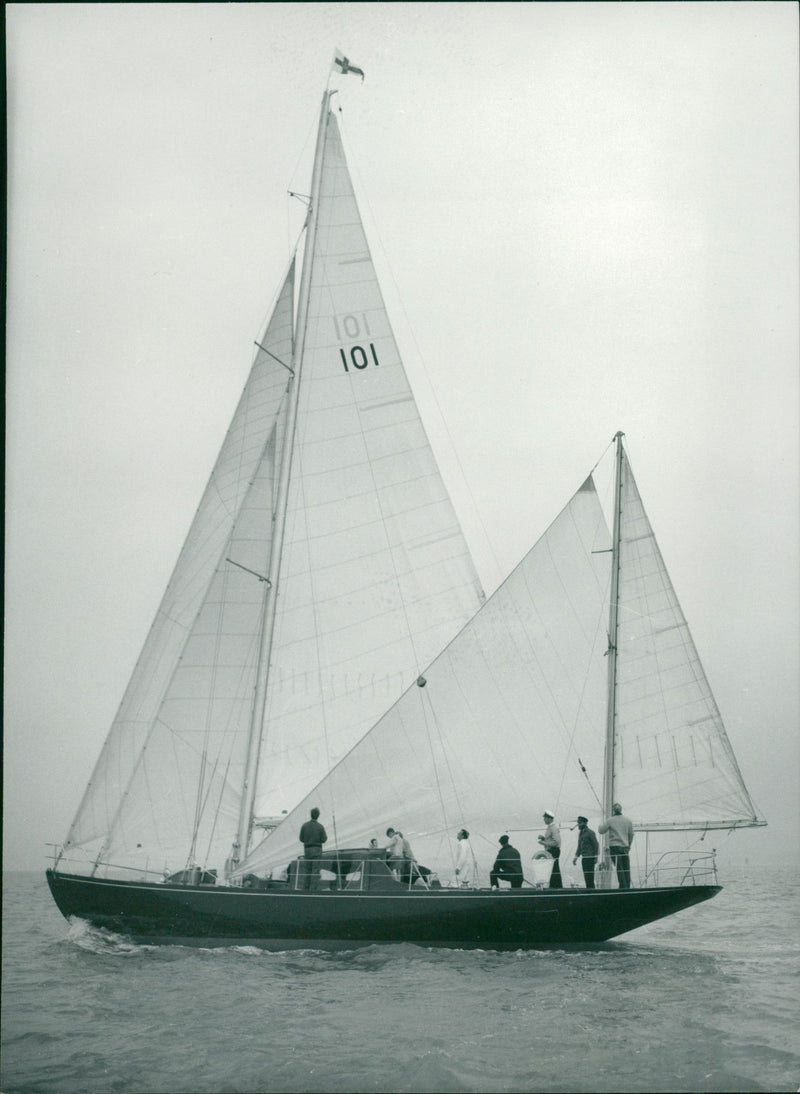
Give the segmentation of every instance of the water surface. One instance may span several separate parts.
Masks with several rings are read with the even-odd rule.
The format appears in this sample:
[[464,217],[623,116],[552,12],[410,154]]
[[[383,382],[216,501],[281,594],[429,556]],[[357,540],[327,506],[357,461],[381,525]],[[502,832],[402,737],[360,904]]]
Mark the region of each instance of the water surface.
[[800,954],[797,907],[800,885],[795,877],[731,881],[715,899],[595,948],[507,953],[435,950],[406,945],[378,946],[342,953],[307,951],[273,954],[249,947],[203,949],[175,946],[138,946],[61,919],[41,874],[5,874],[2,1035],[2,1094],[237,1094],[247,1092],[453,1092],[796,1091],[800,1086]]

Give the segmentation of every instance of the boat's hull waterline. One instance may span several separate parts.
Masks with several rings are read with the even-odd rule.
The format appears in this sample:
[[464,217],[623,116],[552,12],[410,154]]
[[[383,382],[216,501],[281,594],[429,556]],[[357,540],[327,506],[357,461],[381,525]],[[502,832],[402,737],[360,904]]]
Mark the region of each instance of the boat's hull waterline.
[[345,949],[374,944],[409,943],[425,946],[470,949],[513,950],[555,945],[599,943],[713,897],[721,888],[713,885],[633,889],[495,890],[406,890],[390,894],[337,891],[252,890],[214,886],[189,886],[97,879],[48,871],[47,876],[53,897],[64,917],[76,917],[139,942],[206,945],[248,944],[274,950],[297,948]]

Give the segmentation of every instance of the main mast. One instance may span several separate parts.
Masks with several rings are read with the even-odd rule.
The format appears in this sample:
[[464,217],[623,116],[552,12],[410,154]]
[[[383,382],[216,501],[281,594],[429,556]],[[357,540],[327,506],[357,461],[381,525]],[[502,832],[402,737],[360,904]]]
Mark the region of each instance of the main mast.
[[280,455],[278,488],[275,511],[269,574],[265,585],[263,622],[260,640],[257,676],[247,750],[246,766],[237,837],[242,859],[248,854],[252,830],[256,778],[262,738],[269,670],[275,621],[291,469],[310,292],[312,259],[314,251],[327,119],[330,98],[335,92],[326,89],[322,101],[312,177],[311,193],[306,222],[306,238],[298,302],[291,374],[287,389],[286,426]]
[[[607,716],[603,792],[603,812],[605,820],[612,815],[614,796],[614,759],[616,712],[616,683],[618,624],[620,556],[622,473],[623,450],[622,441],[624,434],[620,431],[615,436],[616,452],[612,546],[612,566],[608,634],[608,651]],[[603,856],[604,861],[608,860],[607,844]]]

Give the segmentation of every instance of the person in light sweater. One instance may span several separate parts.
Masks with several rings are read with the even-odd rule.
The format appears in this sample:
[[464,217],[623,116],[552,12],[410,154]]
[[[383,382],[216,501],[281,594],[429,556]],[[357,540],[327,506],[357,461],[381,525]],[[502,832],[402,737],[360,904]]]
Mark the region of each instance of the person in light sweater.
[[538,837],[538,841],[543,845],[543,849],[549,853],[554,860],[549,884],[550,888],[562,888],[563,884],[559,862],[561,846],[561,839],[559,826],[552,811],[544,810],[543,817],[546,826],[544,834]]
[[627,889],[631,888],[629,851],[634,838],[634,830],[632,822],[622,814],[622,807],[620,803],[613,803],[613,816],[598,827],[598,834],[608,834],[608,846],[609,854],[617,872],[618,884],[620,889]]

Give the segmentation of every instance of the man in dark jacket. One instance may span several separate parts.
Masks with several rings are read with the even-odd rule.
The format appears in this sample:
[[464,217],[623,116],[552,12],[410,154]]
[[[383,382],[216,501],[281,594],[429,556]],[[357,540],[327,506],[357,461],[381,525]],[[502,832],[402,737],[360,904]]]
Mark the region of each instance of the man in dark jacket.
[[303,888],[313,887],[319,874],[319,861],[322,856],[322,846],[327,840],[327,834],[323,825],[318,820],[321,811],[315,806],[310,812],[310,819],[303,824],[300,830],[299,837],[304,846],[304,857],[306,861],[303,872],[304,882]]
[[595,869],[599,847],[596,835],[588,826],[588,819],[583,816],[578,816],[577,821],[579,829],[578,843],[573,861],[574,866],[580,857],[586,888],[595,889]]
[[501,846],[494,864],[490,873],[490,884],[493,889],[499,890],[499,883],[501,879],[509,881],[512,888],[521,888],[523,880],[521,857],[519,851],[510,844],[508,835],[502,835],[499,839]]

